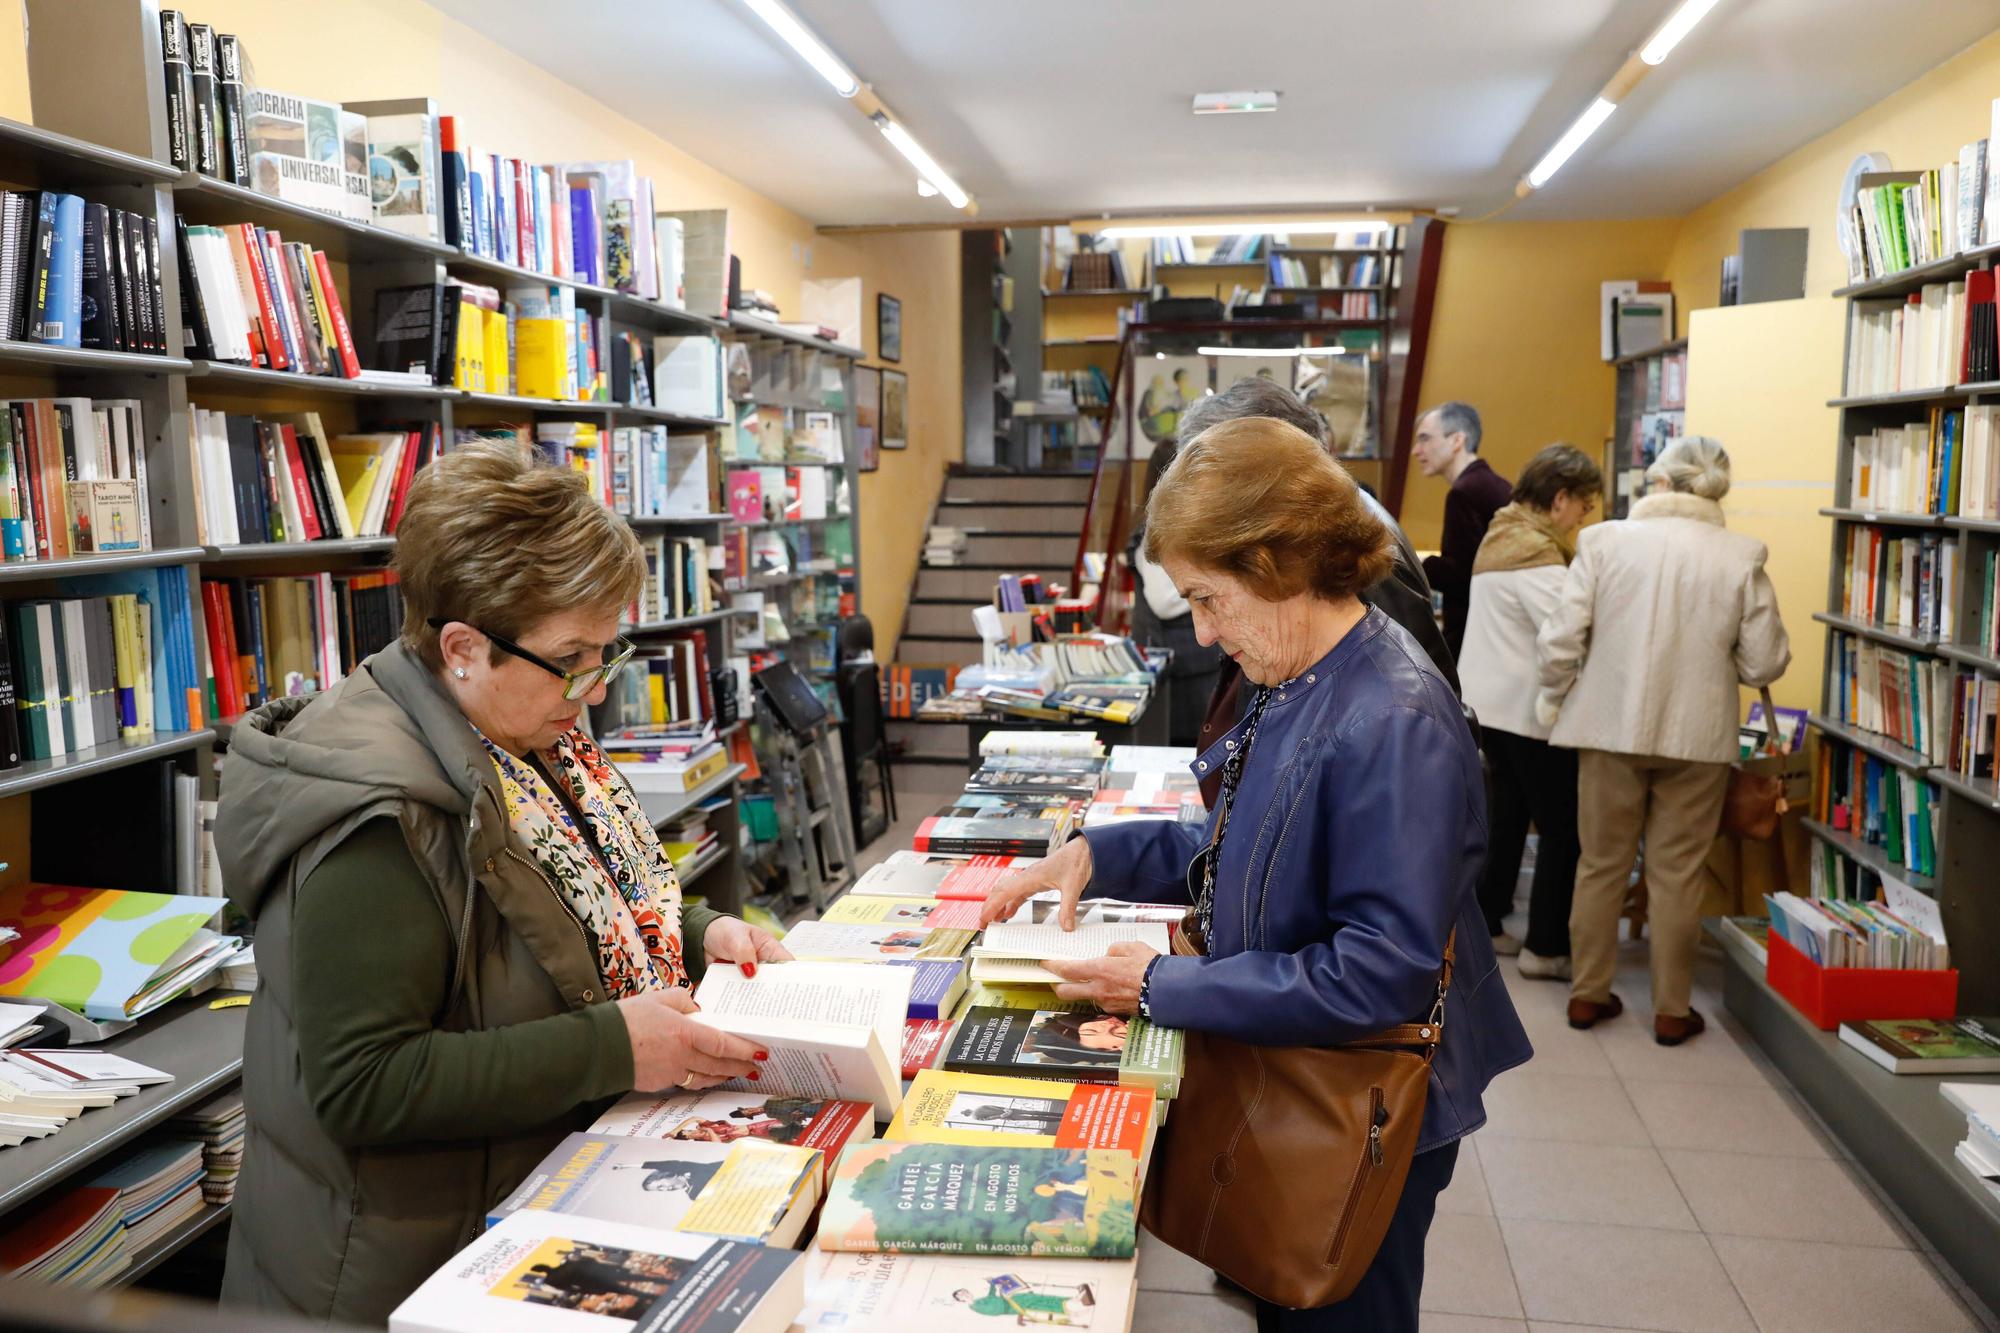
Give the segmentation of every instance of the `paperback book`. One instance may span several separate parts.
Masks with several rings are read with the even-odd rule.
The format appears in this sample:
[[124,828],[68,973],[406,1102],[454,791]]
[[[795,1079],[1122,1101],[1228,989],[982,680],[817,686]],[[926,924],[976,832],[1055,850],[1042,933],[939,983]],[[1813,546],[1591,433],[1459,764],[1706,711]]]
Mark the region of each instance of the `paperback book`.
[[902,1096],[896,1063],[913,979],[909,969],[861,964],[799,961],[761,966],[753,979],[732,968],[710,969],[698,989],[696,1020],[761,1042],[770,1053],[756,1088],[739,1079],[724,1086],[736,1091],[758,1091],[799,1097],[866,1101],[884,1121],[892,1115]]
[[828,1250],[1127,1259],[1135,1252],[1137,1159],[1123,1151],[880,1142],[849,1147],[838,1160],[818,1231],[818,1247]]
[[2000,1073],[2000,1017],[1961,1017],[1953,1019],[1904,1019],[1872,1020],[1840,1025],[1840,1040],[1877,1064],[1895,1074],[1979,1074]]
[[1154,1096],[1148,1088],[1115,1084],[1079,1083],[931,1070],[917,1074],[903,1104],[883,1136],[884,1140],[1026,1147],[1120,1150],[1144,1161],[1149,1154],[1154,1124]]
[[812,1251],[806,1255],[806,1307],[793,1327],[801,1333],[851,1333],[855,1330],[920,1330],[924,1333],[979,1333],[1007,1325],[1123,1332],[1132,1327],[1137,1261],[1042,1260],[1017,1258]]
[[1018,1009],[981,1006],[969,1009],[962,1018],[942,1065],[945,1070],[1112,1083],[1130,1083],[1151,1088],[1159,1098],[1169,1099],[1176,1095],[1184,1063],[1184,1044],[1181,1032],[1155,1026],[1142,1018],[1121,1016],[1090,1009]]
[[975,931],[964,929],[949,929],[893,924],[840,923],[823,920],[801,922],[785,934],[785,947],[798,959],[824,961],[880,962],[921,959],[956,959],[971,945]]
[[601,1115],[589,1129],[592,1135],[729,1144],[748,1139],[819,1150],[824,1171],[848,1141],[862,1141],[874,1136],[873,1106],[855,1101],[776,1096],[720,1090],[628,1094]]

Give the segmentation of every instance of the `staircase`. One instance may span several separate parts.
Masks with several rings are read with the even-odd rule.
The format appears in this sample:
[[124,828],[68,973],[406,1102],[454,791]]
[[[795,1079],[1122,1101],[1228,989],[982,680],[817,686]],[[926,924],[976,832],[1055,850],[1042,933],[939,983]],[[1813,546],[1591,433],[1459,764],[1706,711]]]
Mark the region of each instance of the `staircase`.
[[[1091,482],[1089,475],[1031,474],[955,471],[948,476],[930,523],[965,530],[968,545],[961,563],[946,567],[920,566],[897,648],[896,661],[899,665],[972,664],[981,660],[981,645],[970,620],[973,607],[992,602],[995,581],[1001,573],[1038,574],[1045,581],[1070,585]],[[888,736],[899,760],[964,762],[967,740],[964,727],[890,720]]]

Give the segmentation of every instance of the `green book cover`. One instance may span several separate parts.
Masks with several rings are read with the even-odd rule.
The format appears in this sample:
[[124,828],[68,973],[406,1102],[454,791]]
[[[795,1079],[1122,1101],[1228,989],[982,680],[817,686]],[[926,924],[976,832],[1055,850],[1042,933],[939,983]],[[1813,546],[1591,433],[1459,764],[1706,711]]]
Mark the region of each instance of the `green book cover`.
[[1133,1256],[1136,1236],[1136,1157],[1125,1151],[1011,1147],[880,1141],[850,1146],[840,1155],[819,1224],[820,1249],[849,1251],[1123,1259]]
[[972,1007],[962,1017],[941,1065],[945,1070],[1084,1081],[1129,1083],[1150,1087],[1162,1100],[1176,1096],[1184,1064],[1184,1037],[1180,1031],[1159,1027],[1141,1018],[1107,1014],[1093,1009]]
[[1840,1031],[1841,1040],[1893,1073],[1964,1074],[2000,1072],[2000,1017],[1967,1017],[1948,1019],[1884,1019],[1843,1024]]

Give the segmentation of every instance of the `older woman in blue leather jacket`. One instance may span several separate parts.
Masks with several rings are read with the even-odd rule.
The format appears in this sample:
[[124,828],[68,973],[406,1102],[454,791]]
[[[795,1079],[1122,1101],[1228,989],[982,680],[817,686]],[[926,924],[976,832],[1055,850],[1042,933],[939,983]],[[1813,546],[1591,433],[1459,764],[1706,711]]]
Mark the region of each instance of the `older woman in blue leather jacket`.
[[[1481,1094],[1493,1076],[1528,1059],[1532,1051],[1501,981],[1476,895],[1488,835],[1477,748],[1453,693],[1407,633],[1354,595],[1387,570],[1391,539],[1345,472],[1300,430],[1266,417],[1220,423],[1186,445],[1149,502],[1147,549],[1188,599],[1202,643],[1218,643],[1260,690],[1248,716],[1194,762],[1197,777],[1220,769],[1244,750],[1210,896],[1195,906],[1206,922],[1208,957],[1162,956],[1133,944],[1093,961],[1053,966],[1071,980],[1058,993],[1163,1023],[1263,1045],[1329,1046],[1424,1016],[1432,1002],[1447,940],[1457,928],[1456,963],[1415,1161],[1386,1239],[1358,1289],[1337,1305],[1299,1312],[1259,1302],[1259,1329],[1416,1329],[1425,1239],[1437,1195],[1451,1180],[1459,1139],[1484,1124]],[[1066,926],[1080,897],[1189,903],[1189,862],[1213,836],[1226,796],[1203,829],[1170,821],[1125,824],[1091,832],[998,887],[984,913],[995,920],[1032,892],[1060,888]]]

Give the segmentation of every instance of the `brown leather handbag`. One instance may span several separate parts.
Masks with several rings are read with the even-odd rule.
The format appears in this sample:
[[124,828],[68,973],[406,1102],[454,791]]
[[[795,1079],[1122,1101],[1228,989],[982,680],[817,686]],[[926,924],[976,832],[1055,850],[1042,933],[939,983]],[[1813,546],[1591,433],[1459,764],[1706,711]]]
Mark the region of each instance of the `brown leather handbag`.
[[1761,692],[1766,729],[1766,738],[1760,754],[1733,766],[1726,789],[1720,825],[1721,834],[1763,841],[1772,837],[1787,806],[1784,778],[1752,769],[1763,757],[1780,755],[1777,715],[1769,689],[1764,687]]
[[[1194,1030],[1185,1032],[1185,1078],[1155,1147],[1142,1203],[1141,1223],[1156,1236],[1266,1301],[1295,1309],[1338,1303],[1352,1292],[1372,1263],[1400,1200],[1419,1136],[1454,958],[1455,931],[1445,948],[1434,1007],[1428,1021],[1401,1025],[1331,1048],[1257,1046]],[[1198,955],[1206,951],[1192,911],[1175,935],[1174,952]]]

